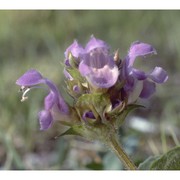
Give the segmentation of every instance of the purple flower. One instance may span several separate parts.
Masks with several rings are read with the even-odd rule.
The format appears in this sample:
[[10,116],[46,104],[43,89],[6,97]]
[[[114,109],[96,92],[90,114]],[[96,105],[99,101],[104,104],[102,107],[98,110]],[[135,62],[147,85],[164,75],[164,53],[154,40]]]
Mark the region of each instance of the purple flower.
[[147,73],[144,72],[133,67],[134,62],[137,57],[144,56],[144,57],[148,55],[156,54],[156,51],[151,45],[137,41],[137,42],[132,43],[132,44],[129,51],[127,56],[125,59],[124,66],[123,66],[120,78],[126,82],[124,89],[127,94],[134,97],[131,102],[135,100],[139,97],[143,98],[147,98],[151,96],[155,91],[155,87],[156,87],[155,83],[163,83],[167,81],[168,77],[166,71],[160,67],[155,67],[151,72]]
[[92,35],[90,39],[85,48],[86,53],[90,53],[92,51],[96,49],[101,49],[105,51],[109,51],[110,48],[109,47],[105,42],[99,39],[97,39]]
[[68,112],[69,110],[67,105],[59,92],[57,88],[51,81],[46,78],[45,78],[37,71],[33,69],[31,69],[21,76],[16,82],[16,84],[21,86],[21,90],[23,91],[22,100],[20,101],[23,101],[27,99],[27,97],[25,96],[29,90],[33,88],[37,88],[40,87],[36,85],[40,84],[44,84],[47,85],[49,90],[49,94],[45,97],[44,102],[44,110],[40,111],[39,114],[40,129],[43,130],[45,130],[51,127],[53,121],[57,116],[58,114],[58,118],[61,118],[61,114],[63,117],[63,115],[68,114]]
[[114,85],[116,82],[118,78],[119,73],[118,68],[115,64],[115,63],[113,59],[114,58],[109,55],[109,47],[104,41],[97,39],[96,38],[92,36],[90,40],[87,44],[85,48],[86,53],[81,57],[81,60],[79,66],[79,70],[82,76],[85,76],[87,80],[93,87],[100,88],[108,88]]
[[82,46],[76,41],[78,40],[75,40],[66,50],[64,54],[65,54],[65,64],[66,66],[70,66],[69,57],[69,53],[71,53],[72,54],[74,58],[76,58],[77,61],[78,59],[80,56],[80,55],[84,54],[84,50]]

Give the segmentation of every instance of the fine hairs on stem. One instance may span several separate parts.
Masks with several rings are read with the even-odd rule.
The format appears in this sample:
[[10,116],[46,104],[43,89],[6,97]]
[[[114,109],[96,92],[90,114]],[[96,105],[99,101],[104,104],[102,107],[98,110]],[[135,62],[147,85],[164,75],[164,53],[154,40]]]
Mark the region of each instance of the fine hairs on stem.
[[134,170],[138,169],[136,167],[130,158],[123,149],[118,141],[118,140],[117,136],[113,135],[112,134],[109,138],[109,140],[108,144],[113,151],[121,161],[124,165],[126,169],[130,170]]

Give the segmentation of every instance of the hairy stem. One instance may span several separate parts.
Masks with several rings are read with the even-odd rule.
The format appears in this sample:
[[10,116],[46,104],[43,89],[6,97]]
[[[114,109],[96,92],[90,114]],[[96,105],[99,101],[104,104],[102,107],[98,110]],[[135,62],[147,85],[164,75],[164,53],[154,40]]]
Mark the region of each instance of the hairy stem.
[[109,146],[118,157],[124,165],[126,168],[126,169],[130,170],[134,170],[138,169],[136,167],[132,161],[125,152],[118,141],[115,135],[111,135],[109,138],[108,143]]

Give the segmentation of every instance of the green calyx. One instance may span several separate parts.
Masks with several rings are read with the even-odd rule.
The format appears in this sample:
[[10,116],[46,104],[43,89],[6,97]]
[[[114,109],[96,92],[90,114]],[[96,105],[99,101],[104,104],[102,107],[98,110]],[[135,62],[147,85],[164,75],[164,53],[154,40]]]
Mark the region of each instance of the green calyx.
[[[106,143],[111,135],[113,134],[117,134],[117,131],[124,121],[129,112],[136,108],[141,107],[143,106],[138,105],[128,105],[124,102],[123,102],[116,107],[117,108],[112,109],[110,98],[105,92],[105,94],[101,93],[96,93],[92,94],[84,94],[82,95],[74,102],[73,111],[76,115],[76,119],[80,119],[78,121],[74,121],[71,125],[67,124],[70,128],[65,132],[61,135],[78,135],[90,140],[98,140],[102,142]],[[93,117],[84,117],[84,113],[86,113],[86,112],[90,112],[95,116]]]

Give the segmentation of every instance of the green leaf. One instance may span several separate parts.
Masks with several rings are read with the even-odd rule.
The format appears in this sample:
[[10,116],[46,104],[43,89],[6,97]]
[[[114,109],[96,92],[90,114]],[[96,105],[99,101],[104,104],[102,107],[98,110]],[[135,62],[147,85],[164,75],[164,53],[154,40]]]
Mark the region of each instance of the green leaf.
[[150,157],[140,164],[138,168],[140,170],[149,170],[152,164],[155,160],[158,160],[156,159],[160,157],[158,156],[150,156]]
[[159,158],[153,162],[150,169],[153,170],[180,170],[180,147],[176,147],[174,148]]
[[77,135],[81,136],[81,129],[82,129],[81,125],[77,126],[79,125],[75,126],[73,126],[67,130],[63,133],[56,137],[54,138],[60,137],[66,135]]

